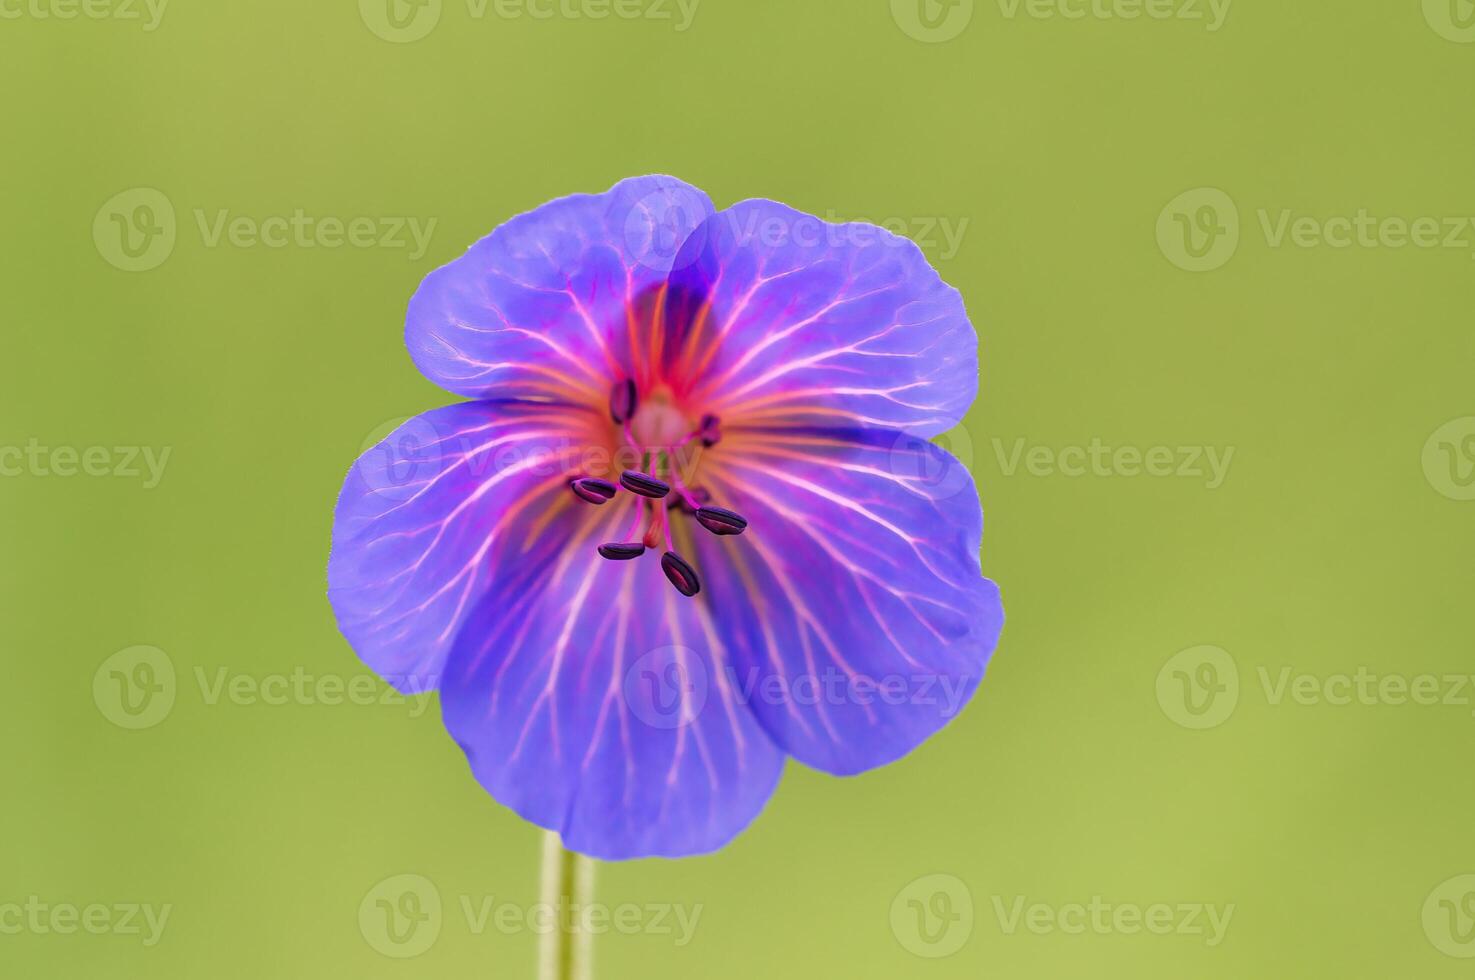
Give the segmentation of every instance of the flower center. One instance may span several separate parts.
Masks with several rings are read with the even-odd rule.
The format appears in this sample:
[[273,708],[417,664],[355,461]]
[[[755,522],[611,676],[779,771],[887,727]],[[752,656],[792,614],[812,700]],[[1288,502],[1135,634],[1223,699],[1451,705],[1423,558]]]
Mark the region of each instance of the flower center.
[[648,449],[675,447],[693,431],[694,425],[672,404],[668,392],[662,391],[641,402],[630,421],[630,432],[636,445]]
[[700,580],[694,568],[672,549],[671,512],[686,513],[708,532],[720,536],[739,535],[747,529],[747,520],[729,509],[711,506],[709,496],[700,486],[687,486],[695,471],[694,452],[715,446],[721,439],[720,420],[708,414],[695,425],[673,404],[669,391],[659,388],[642,399],[632,379],[615,383],[610,394],[610,416],[621,429],[625,448],[640,460],[639,469],[624,469],[618,485],[595,477],[574,478],[569,485],[578,499],[599,507],[614,499],[621,487],[633,496],[633,523],[622,541],[600,545],[598,552],[605,560],[624,561],[641,557],[647,549],[662,548],[662,572],[681,594],[690,597],[700,592]]

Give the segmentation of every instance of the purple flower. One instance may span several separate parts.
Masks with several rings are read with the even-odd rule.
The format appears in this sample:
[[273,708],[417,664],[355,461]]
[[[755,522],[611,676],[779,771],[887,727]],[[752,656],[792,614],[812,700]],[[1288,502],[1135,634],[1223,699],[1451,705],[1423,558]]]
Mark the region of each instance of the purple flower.
[[950,720],[976,689],[1003,623],[997,587],[980,575],[981,511],[970,475],[927,439],[957,424],[977,393],[977,339],[958,292],[942,282],[915,245],[868,224],[832,225],[768,200],[748,200],[716,214],[705,194],[668,176],[624,180],[605,194],[567,196],[511,220],[425,280],[409,304],[405,342],[423,374],[466,401],[417,416],[355,463],[336,510],[328,590],[341,630],[367,665],[405,692],[439,688],[445,724],[488,793],[532,822],[561,833],[569,848],[607,860],[716,850],[754,819],[774,790],[786,757],[834,774],[854,774],[899,759]]

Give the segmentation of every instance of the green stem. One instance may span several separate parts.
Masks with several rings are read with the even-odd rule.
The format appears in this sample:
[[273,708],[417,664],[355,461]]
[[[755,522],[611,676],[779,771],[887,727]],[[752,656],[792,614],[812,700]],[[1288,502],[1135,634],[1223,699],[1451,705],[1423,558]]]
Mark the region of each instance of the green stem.
[[594,863],[590,858],[565,850],[557,832],[547,831],[544,838],[541,877],[541,902],[553,910],[554,928],[541,938],[538,980],[592,980],[591,935],[578,927],[593,897],[594,881]]

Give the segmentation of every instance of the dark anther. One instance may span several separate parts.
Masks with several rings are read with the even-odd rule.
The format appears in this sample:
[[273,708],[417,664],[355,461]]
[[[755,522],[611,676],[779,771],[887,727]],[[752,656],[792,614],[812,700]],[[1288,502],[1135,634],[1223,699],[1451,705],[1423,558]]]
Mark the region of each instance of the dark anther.
[[681,594],[688,597],[696,595],[700,590],[700,582],[692,566],[675,553],[667,551],[662,557],[661,562],[663,571],[668,579]]
[[617,486],[605,480],[594,478],[584,478],[570,482],[570,487],[576,496],[589,503],[597,505],[602,505],[617,494]]
[[738,514],[725,508],[706,506],[696,512],[696,520],[711,533],[724,536],[741,534],[748,526],[747,520]]
[[710,414],[703,417],[699,429],[699,434],[704,447],[710,448],[718,443],[721,438],[721,426],[719,418]]
[[622,424],[628,421],[634,416],[637,406],[637,394],[635,384],[633,380],[626,379],[615,384],[611,390],[610,401],[610,413],[615,423]]
[[620,477],[620,484],[631,492],[643,496],[656,499],[664,498],[670,491],[669,485],[654,477],[647,474],[632,470],[625,470]]
[[626,561],[640,557],[646,549],[642,543],[637,542],[633,543],[618,543],[599,545],[598,552],[603,558],[614,561]]

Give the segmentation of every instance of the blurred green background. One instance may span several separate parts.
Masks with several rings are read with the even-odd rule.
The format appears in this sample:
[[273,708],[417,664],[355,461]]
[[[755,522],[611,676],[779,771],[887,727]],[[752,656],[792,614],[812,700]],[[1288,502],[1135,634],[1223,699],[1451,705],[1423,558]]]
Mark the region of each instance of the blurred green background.
[[[478,911],[535,902],[540,835],[478,789],[429,700],[386,704],[336,631],[323,591],[332,504],[348,464],[391,421],[452,400],[417,375],[399,340],[404,306],[420,278],[506,218],[556,196],[659,170],[702,186],[719,205],[764,195],[826,217],[884,222],[913,236],[966,298],[984,344],[981,400],[947,443],[976,473],[987,514],[983,568],[1002,585],[1010,621],[981,693],[958,721],[902,763],[850,780],[790,768],[767,812],[727,850],[707,858],[602,866],[599,899],[641,909],[641,930],[596,941],[599,976],[1088,977],[1466,977],[1474,955],[1475,843],[1469,828],[1475,668],[1468,625],[1475,505],[1475,244],[1474,9],[1467,0],[1377,2],[1037,1],[661,0],[263,2],[0,0],[4,152],[0,242],[0,531],[5,689],[0,819],[0,976],[54,978],[531,976],[538,936]],[[407,949],[375,932],[376,901],[405,874],[442,909]],[[324,238],[273,247],[253,237],[301,211]],[[434,230],[424,248],[380,242],[401,218]],[[334,248],[333,222],[364,217],[375,231]],[[700,915],[688,936],[645,905]],[[128,905],[170,910],[161,934]]]

